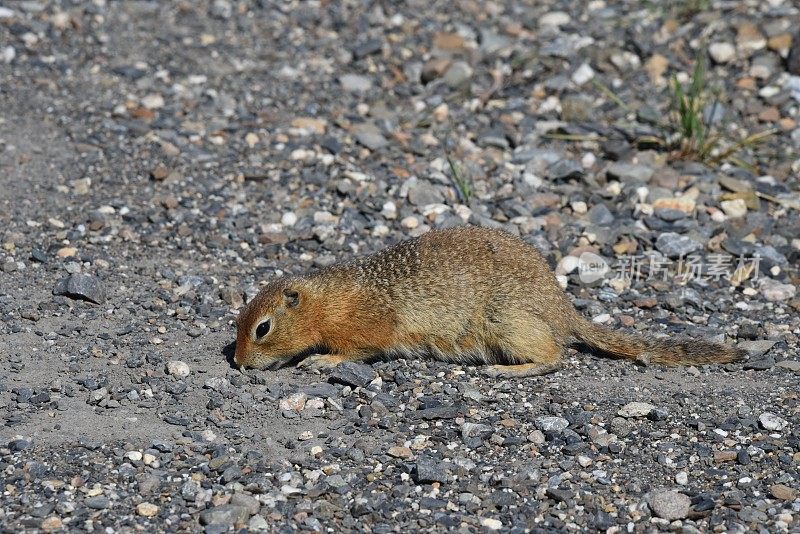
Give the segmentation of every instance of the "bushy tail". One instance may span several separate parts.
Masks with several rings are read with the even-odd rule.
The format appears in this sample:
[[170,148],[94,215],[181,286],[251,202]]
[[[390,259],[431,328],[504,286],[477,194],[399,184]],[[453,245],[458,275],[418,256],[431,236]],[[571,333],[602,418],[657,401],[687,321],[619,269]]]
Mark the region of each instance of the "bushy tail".
[[645,364],[652,363],[671,365],[698,365],[735,362],[744,359],[747,353],[742,349],[701,339],[683,337],[656,339],[619,332],[580,318],[577,322],[572,334],[581,342],[592,348],[616,357],[632,359]]

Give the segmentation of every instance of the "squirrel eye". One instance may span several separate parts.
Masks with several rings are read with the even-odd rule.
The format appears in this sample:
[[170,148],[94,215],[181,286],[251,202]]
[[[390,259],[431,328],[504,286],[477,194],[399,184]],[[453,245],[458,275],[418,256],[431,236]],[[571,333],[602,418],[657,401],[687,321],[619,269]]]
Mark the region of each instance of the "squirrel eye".
[[269,333],[271,326],[271,320],[267,319],[259,324],[256,329],[256,338],[259,339],[263,337]]

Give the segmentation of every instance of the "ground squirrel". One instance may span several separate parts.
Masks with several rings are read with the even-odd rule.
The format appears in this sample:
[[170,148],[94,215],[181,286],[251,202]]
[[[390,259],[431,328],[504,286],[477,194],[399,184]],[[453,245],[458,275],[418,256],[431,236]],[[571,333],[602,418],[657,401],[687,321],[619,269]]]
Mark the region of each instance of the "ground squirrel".
[[374,357],[432,357],[452,362],[492,364],[486,372],[495,377],[534,376],[558,370],[567,345],[581,343],[606,354],[647,363],[674,364],[726,363],[741,359],[745,353],[739,349],[699,339],[678,338],[658,339],[618,332],[585,319],[577,312],[538,250],[517,237],[500,230],[469,226],[443,230],[435,230],[369,255],[330,266],[304,276],[286,276],[271,282],[240,312],[234,362],[241,367],[274,368],[298,360],[300,366],[324,370],[343,362]]

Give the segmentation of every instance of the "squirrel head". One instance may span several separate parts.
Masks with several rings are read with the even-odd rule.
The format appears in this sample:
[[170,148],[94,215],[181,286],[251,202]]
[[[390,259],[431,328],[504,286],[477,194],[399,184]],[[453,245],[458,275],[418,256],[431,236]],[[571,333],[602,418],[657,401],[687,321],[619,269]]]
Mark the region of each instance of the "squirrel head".
[[302,284],[284,279],[273,281],[262,289],[256,297],[244,307],[237,321],[237,337],[234,361],[240,367],[262,368],[274,367],[299,355],[306,354],[320,344],[320,335],[315,325],[316,317],[308,291]]

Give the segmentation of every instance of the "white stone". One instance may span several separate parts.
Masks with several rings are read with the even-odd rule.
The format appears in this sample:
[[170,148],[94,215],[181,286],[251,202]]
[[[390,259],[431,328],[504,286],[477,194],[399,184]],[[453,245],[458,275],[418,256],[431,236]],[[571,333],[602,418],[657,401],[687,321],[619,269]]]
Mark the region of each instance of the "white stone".
[[594,71],[588,63],[584,63],[572,74],[571,79],[576,85],[581,86],[593,79],[595,75]]
[[646,417],[655,407],[654,405],[643,402],[631,402],[622,407],[618,412],[618,415],[626,418],[641,417]]
[[189,365],[182,361],[178,360],[170,360],[166,365],[166,369],[169,374],[178,378],[183,378],[188,377],[191,371]]
[[157,109],[162,108],[165,104],[164,98],[158,94],[149,94],[142,99],[142,104],[145,108],[150,109]]
[[290,227],[296,224],[298,219],[297,215],[293,212],[289,211],[284,213],[281,218],[281,223],[285,226]]
[[711,44],[708,49],[711,57],[715,62],[721,64],[730,62],[736,57],[736,50],[733,44],[725,42],[717,42]]
[[130,460],[136,462],[141,461],[143,457],[142,453],[138,451],[128,451],[125,456]]
[[499,530],[503,527],[503,523],[497,519],[485,517],[481,519],[481,525],[491,530]]
[[727,216],[731,218],[739,218],[744,217],[747,213],[747,206],[745,200],[741,199],[733,199],[731,200],[721,201],[720,206]]
[[551,26],[552,27],[556,27],[561,26],[567,24],[571,21],[571,17],[568,13],[560,11],[555,11],[544,14],[539,20],[539,25],[543,27]]
[[764,429],[771,431],[779,431],[785,428],[788,424],[788,422],[782,418],[774,414],[769,412],[764,412],[759,417],[759,421]]

